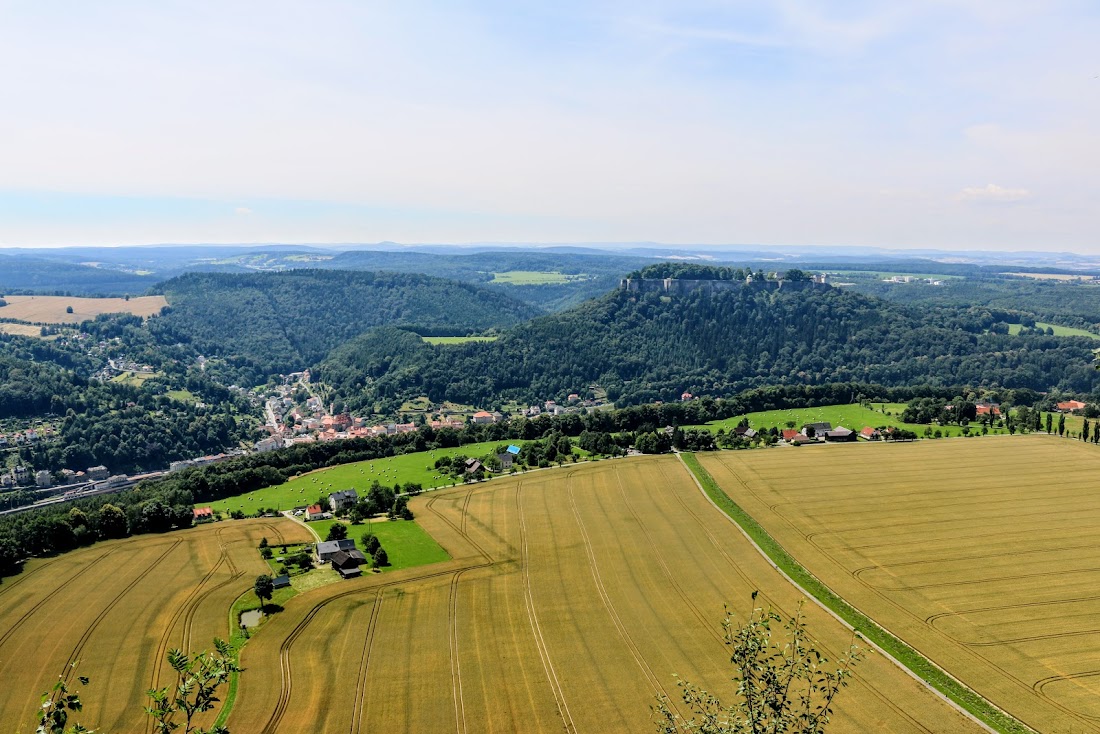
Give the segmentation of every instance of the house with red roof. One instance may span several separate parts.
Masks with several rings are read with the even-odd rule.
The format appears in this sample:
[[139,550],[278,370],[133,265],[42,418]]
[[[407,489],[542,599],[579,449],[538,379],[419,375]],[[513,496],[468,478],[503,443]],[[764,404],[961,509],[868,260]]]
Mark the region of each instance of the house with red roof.
[[1056,410],[1060,412],[1073,412],[1078,410],[1082,410],[1086,407],[1086,403],[1075,400],[1067,401],[1056,403]]
[[211,507],[204,507],[202,508],[195,508],[193,511],[193,522],[197,524],[214,521],[214,517],[213,512]]
[[305,519],[307,522],[322,519],[325,512],[323,506],[316,504],[308,507],[305,514]]
[[862,428],[860,432],[859,437],[865,440],[872,441],[881,440],[882,437],[880,432],[875,428],[867,426]]

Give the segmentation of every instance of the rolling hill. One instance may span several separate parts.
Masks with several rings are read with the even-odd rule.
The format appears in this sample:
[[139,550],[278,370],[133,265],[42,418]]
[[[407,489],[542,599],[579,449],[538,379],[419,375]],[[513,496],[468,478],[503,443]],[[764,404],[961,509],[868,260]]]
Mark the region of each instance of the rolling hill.
[[509,326],[536,315],[537,310],[504,294],[423,275],[345,271],[296,270],[277,273],[236,274],[216,273],[189,273],[157,286],[167,297],[171,308],[160,317],[149,321],[148,327],[158,342],[165,345],[184,343],[200,354],[224,358],[238,373],[239,383],[262,382],[268,374],[298,371],[322,359],[329,351],[369,329],[380,325],[401,326],[426,334],[462,334]]
[[319,375],[354,407],[419,396],[484,406],[562,398],[596,383],[622,404],[678,399],[683,390],[717,396],[768,384],[818,384],[834,381],[872,382],[887,385],[977,385],[1044,390],[1055,387],[1078,392],[1090,392],[1100,380],[1093,366],[1092,342],[1083,338],[990,334],[994,316],[979,309],[912,308],[836,288],[776,289],[759,284],[716,291],[689,288],[679,296],[617,289],[567,311],[534,319],[509,329],[495,342],[431,346],[391,333],[369,333],[341,347],[320,365]]

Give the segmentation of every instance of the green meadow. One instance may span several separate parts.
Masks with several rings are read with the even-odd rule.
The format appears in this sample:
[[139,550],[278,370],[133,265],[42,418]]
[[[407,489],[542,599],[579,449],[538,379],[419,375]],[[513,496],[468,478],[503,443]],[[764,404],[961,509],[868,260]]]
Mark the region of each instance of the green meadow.
[[362,495],[375,480],[386,486],[410,483],[420,483],[425,490],[454,484],[453,479],[441,475],[433,466],[436,459],[446,456],[483,456],[509,441],[481,443],[396,456],[336,466],[295,477],[281,485],[269,487],[210,503],[215,512],[226,513],[236,509],[253,514],[259,507],[286,510],[311,504],[335,491],[354,488]]

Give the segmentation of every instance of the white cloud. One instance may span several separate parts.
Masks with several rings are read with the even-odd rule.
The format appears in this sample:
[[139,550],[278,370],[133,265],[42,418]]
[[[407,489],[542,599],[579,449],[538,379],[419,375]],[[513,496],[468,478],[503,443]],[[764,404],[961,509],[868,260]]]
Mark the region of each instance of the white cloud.
[[245,207],[237,207],[234,211],[236,215],[245,216],[251,215],[254,213],[252,209]]
[[971,187],[965,188],[957,195],[956,200],[963,201],[1007,203],[1019,202],[1031,198],[1031,193],[1028,189],[1012,188],[1007,188],[991,183],[983,187]]

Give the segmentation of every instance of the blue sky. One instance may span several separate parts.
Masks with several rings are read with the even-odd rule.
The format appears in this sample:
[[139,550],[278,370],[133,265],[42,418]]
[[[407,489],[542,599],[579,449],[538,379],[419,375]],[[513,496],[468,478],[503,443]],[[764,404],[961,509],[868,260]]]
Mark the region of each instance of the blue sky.
[[1100,51],[1100,10],[1091,2],[846,2],[403,2],[0,2],[0,245],[133,244],[160,242],[302,242],[637,241],[1100,251]]

